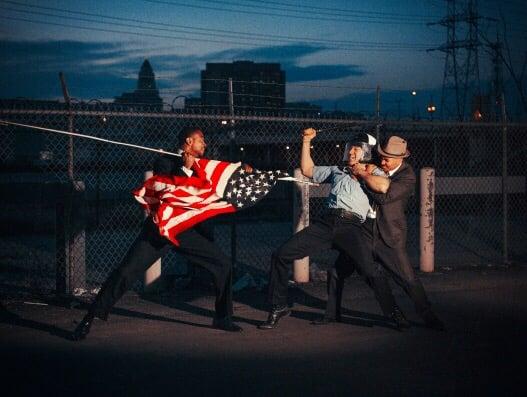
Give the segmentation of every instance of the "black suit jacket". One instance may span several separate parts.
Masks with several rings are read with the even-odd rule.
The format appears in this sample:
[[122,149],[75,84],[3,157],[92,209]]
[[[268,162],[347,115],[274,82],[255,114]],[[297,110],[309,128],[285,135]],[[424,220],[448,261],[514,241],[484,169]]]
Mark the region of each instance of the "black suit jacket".
[[416,179],[413,169],[408,163],[403,162],[401,166],[390,178],[390,186],[386,194],[370,192],[370,195],[376,205],[377,216],[376,223],[376,227],[380,236],[388,246],[396,248],[405,248],[407,236],[407,223],[405,211],[409,198],[414,194]]
[[[154,175],[181,176],[189,176],[182,170],[183,162],[182,158],[173,156],[168,157],[164,156],[160,156],[154,161],[153,170]],[[199,233],[210,241],[214,241],[214,232],[213,227],[211,221],[204,221],[192,227]],[[191,176],[195,173],[191,169],[192,173]]]
[[182,169],[183,164],[183,160],[179,157],[172,157],[159,156],[155,161],[153,167],[153,171],[154,175],[162,175],[173,176],[171,175],[180,176],[187,176]]

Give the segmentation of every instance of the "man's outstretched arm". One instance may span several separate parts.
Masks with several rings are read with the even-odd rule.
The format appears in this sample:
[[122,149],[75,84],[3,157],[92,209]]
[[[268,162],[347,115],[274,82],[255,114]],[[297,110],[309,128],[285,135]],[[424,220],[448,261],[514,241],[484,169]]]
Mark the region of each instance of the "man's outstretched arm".
[[302,143],[301,160],[300,168],[303,175],[309,178],[313,178],[313,170],[315,165],[311,157],[311,141],[316,135],[316,130],[312,128],[308,128],[303,131]]
[[379,193],[384,194],[388,192],[390,185],[390,179],[385,176],[375,175],[373,172],[376,167],[369,164],[365,166],[364,164],[356,164],[351,167],[353,175],[354,175],[358,178],[363,180],[369,190],[375,193]]

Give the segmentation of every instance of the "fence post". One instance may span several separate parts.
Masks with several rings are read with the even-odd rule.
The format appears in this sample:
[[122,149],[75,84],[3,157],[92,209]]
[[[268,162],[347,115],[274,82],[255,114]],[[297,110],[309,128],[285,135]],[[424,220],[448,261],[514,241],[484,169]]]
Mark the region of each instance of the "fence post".
[[434,231],[435,223],[435,215],[434,211],[435,201],[435,169],[426,167],[420,170],[420,256],[420,270],[424,272],[434,272],[434,255],[435,235]]
[[[231,117],[230,121],[229,142],[229,156],[231,162],[236,162],[236,132],[234,128],[234,102],[233,83],[233,79],[229,77],[228,82],[229,113]],[[235,269],[237,260],[237,216],[235,212],[231,217],[231,264],[233,269]]]
[[[161,258],[156,261],[145,271],[144,276],[144,290],[147,292],[151,292],[158,284],[161,278]],[[144,175],[145,181],[154,175],[152,171],[146,171]],[[145,215],[146,217],[146,212]]]
[[[294,228],[293,232],[295,233],[300,231],[309,225],[309,185],[300,183],[295,183],[294,206],[293,222],[294,222],[293,228]],[[294,261],[293,271],[294,281],[301,283],[309,282],[309,257],[305,257]],[[295,169],[294,173],[294,177],[300,180],[306,179],[302,174],[300,169]]]
[[502,90],[501,95],[501,117],[503,126],[502,129],[502,203],[503,219],[502,223],[503,231],[503,248],[502,259],[505,264],[509,262],[508,253],[508,208],[507,185],[508,170],[507,133],[507,117],[504,94]]
[[56,204],[56,293],[62,295],[73,295],[76,291],[86,290],[85,237],[85,226],[86,222],[85,203],[85,185],[83,181],[73,181],[73,183],[64,184],[60,186],[61,192]]

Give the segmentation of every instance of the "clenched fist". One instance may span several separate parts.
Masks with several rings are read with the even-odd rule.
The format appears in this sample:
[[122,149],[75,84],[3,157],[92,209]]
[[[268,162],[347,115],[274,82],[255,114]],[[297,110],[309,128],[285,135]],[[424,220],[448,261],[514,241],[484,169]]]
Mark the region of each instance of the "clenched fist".
[[308,142],[312,140],[312,139],[316,137],[316,130],[313,128],[308,128],[304,130],[303,131],[303,140],[304,142]]
[[243,170],[247,173],[249,173],[249,174],[253,172],[253,167],[248,164],[244,163],[242,165]]

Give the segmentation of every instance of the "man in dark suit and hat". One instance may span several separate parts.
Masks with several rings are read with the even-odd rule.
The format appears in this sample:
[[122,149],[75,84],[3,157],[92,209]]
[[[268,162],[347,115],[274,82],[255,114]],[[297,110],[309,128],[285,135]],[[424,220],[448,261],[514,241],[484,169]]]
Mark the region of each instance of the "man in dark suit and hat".
[[[422,284],[417,277],[411,264],[406,250],[407,232],[407,223],[405,211],[409,198],[414,194],[416,179],[412,166],[404,159],[409,157],[406,140],[397,136],[390,136],[383,144],[376,147],[380,158],[380,168],[389,178],[389,186],[383,193],[368,188],[368,194],[372,202],[372,217],[375,222],[365,223],[366,227],[372,227],[367,233],[372,236],[371,243],[375,261],[381,263],[393,278],[405,291],[413,301],[417,312],[424,321],[427,326],[434,329],[443,330],[444,326],[432,310]],[[341,255],[335,265],[334,271],[328,272],[328,305],[325,316],[329,318],[338,318],[344,278],[353,272],[353,265]],[[353,174],[365,183],[366,187],[370,187],[372,176],[379,172],[356,165],[352,169]],[[409,326],[398,306],[394,306],[392,317],[398,319],[398,324]]]

